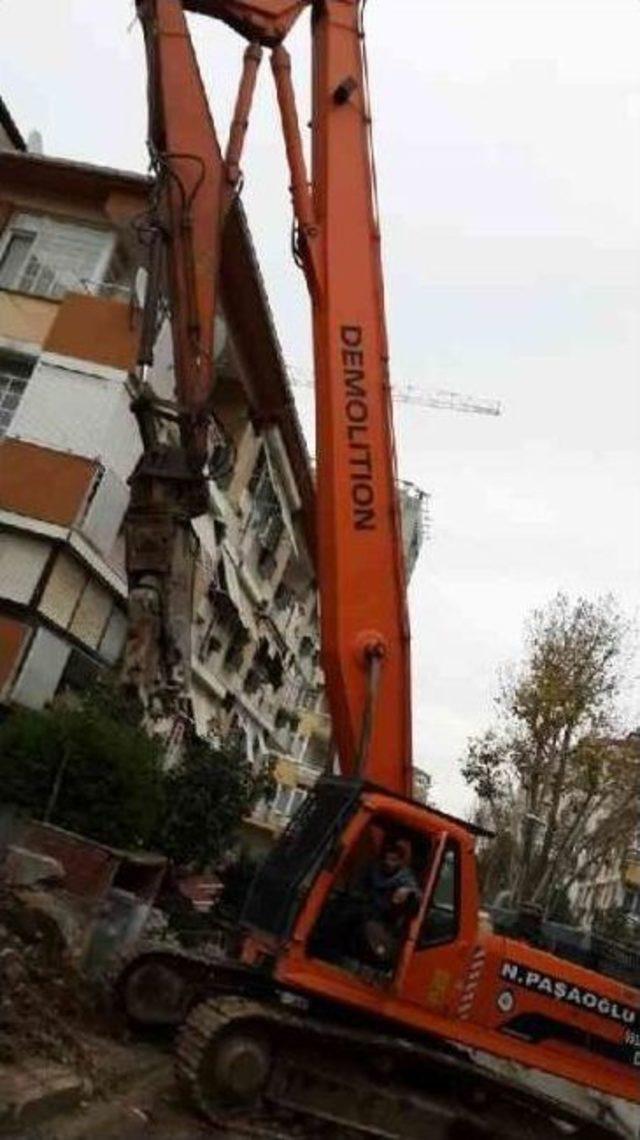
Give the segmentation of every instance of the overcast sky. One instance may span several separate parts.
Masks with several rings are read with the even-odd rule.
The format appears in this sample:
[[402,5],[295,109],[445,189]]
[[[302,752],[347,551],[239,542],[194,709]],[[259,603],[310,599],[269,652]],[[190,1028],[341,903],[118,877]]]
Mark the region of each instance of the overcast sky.
[[[464,812],[470,800],[457,768],[467,737],[489,724],[498,667],[519,655],[524,618],[559,588],[593,597],[611,590],[630,617],[636,612],[640,562],[640,406],[638,382],[640,315],[640,4],[636,0],[369,0],[367,23],[383,228],[387,299],[394,381],[500,398],[506,407],[501,420],[398,405],[396,415],[401,474],[432,494],[433,529],[411,584],[416,759],[434,775],[436,799],[442,807]],[[0,88],[22,132],[41,130],[47,153],[137,170],[145,169],[144,62],[131,0],[0,0]],[[244,196],[286,356],[295,367],[311,370],[311,343],[304,283],[290,261],[287,180],[268,68],[264,66],[248,141]],[[224,137],[243,44],[221,27],[195,17],[192,22],[214,111]],[[301,25],[291,39],[303,108],[307,97],[307,31]],[[299,406],[307,428],[311,418],[310,396],[303,393]]]

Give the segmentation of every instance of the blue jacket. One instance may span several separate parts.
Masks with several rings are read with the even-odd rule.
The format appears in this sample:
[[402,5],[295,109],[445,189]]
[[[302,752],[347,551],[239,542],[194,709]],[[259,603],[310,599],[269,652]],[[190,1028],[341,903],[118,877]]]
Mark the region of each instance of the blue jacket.
[[417,883],[414,874],[408,866],[401,867],[391,875],[385,874],[378,863],[374,863],[367,870],[364,877],[363,886],[367,899],[371,902],[375,917],[382,919],[393,917],[396,913],[392,900],[396,891],[401,888],[408,888],[416,892],[418,891]]

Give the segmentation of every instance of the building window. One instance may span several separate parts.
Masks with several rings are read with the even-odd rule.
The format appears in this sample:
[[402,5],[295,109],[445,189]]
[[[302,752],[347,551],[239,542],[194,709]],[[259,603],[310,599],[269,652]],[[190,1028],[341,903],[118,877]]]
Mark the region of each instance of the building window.
[[265,685],[269,684],[274,690],[282,688],[284,678],[284,670],[282,658],[276,649],[272,649],[266,638],[261,638],[253,658],[251,671],[256,674],[259,684]]
[[56,691],[56,695],[68,693],[84,693],[95,682],[100,673],[100,667],[97,662],[79,649],[73,648],[70,653],[65,667],[62,674]]
[[640,890],[626,889],[623,904],[623,909],[630,915],[636,917],[640,917]]
[[4,288],[13,287],[14,283],[20,279],[20,275],[24,269],[27,258],[36,238],[35,233],[26,230],[16,229],[9,234],[0,262],[0,286]]
[[319,697],[319,690],[314,687],[306,687],[301,694],[299,702],[300,706],[313,712],[316,711]]
[[284,523],[279,513],[277,507],[273,507],[273,512],[266,517],[263,521],[258,534],[259,543],[263,550],[275,555],[284,531]]
[[255,694],[260,689],[262,682],[262,678],[260,672],[255,668],[250,668],[246,675],[243,686],[244,691],[249,694]]
[[319,769],[323,769],[327,767],[329,759],[329,740],[315,733],[309,736],[304,756],[305,763],[312,767]]
[[4,436],[13,418],[21,400],[35,364],[34,358],[0,349],[0,439]]
[[104,278],[115,242],[115,235],[110,231],[60,220],[42,215],[18,214],[9,225],[0,239],[0,287],[51,298],[59,298],[69,291],[85,291]]
[[299,646],[299,653],[301,657],[310,657],[313,651],[313,640],[308,636],[306,635],[301,638]]
[[244,659],[244,650],[249,640],[249,635],[241,623],[237,620],[223,659],[223,666],[228,670],[238,670],[242,667]]
[[302,704],[301,696],[304,686],[304,682],[299,676],[294,673],[288,672],[283,681],[282,689],[280,693],[280,701],[288,707],[294,708]]
[[281,784],[278,784],[276,794],[273,803],[272,810],[274,814],[284,820],[294,814],[306,797],[307,793],[304,789]]
[[284,530],[280,501],[274,488],[265,450],[263,448],[255,465],[248,487],[253,499],[250,521],[256,529],[261,549],[274,556]]
[[276,609],[280,612],[287,610],[293,605],[294,600],[292,592],[285,583],[281,582],[278,586],[274,596],[274,604]]
[[274,555],[267,549],[261,547],[257,562],[257,566],[260,577],[266,580],[270,579],[273,575],[277,567],[277,564]]

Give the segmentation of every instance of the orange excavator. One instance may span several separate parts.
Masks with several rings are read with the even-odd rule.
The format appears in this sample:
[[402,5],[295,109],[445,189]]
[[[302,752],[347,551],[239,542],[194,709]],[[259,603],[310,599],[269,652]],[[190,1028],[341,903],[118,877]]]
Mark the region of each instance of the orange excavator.
[[[322,1125],[334,1136],[462,1138],[638,1137],[640,1126],[640,991],[629,983],[545,951],[534,928],[517,940],[495,933],[480,910],[474,846],[480,829],[412,801],[409,636],[398,506],[362,0],[136,0],[148,58],[151,148],[157,175],[158,239],[164,252],[173,337],[181,442],[171,450],[151,437],[134,489],[133,519],[147,528],[136,569],[170,576],[177,546],[184,550],[184,521],[201,511],[211,449],[212,343],[221,230],[239,179],[240,156],[260,55],[269,48],[290,171],[296,227],[295,252],[308,284],[313,314],[317,420],[317,555],[321,602],[322,658],[341,774],[322,777],[257,873],[245,906],[237,956],[218,962],[161,948],[136,957],[119,978],[119,991],[133,1019],[182,1024],[177,1047],[179,1078],[195,1105],[213,1120],[265,1111],[286,1122],[284,1135],[312,1135]],[[216,17],[249,41],[226,155],[220,151],[189,36],[185,10]],[[307,8],[312,20],[312,171],[306,174],[285,37]],[[374,909],[363,885],[391,850],[402,863],[408,888],[393,893],[390,913]],[[150,345],[160,277],[151,272],[146,322]],[[150,414],[141,385],[138,410],[142,422]]]

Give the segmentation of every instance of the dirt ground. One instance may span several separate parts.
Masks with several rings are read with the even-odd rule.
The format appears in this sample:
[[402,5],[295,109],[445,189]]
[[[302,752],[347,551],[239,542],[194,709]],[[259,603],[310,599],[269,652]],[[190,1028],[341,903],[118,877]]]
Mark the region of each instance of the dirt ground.
[[163,1056],[157,1071],[138,1082],[126,1093],[92,1103],[85,1108],[47,1122],[18,1137],[4,1137],[3,1140],[204,1140],[243,1140],[268,1138],[268,1140],[289,1140],[288,1136],[275,1130],[258,1130],[242,1126],[218,1128],[200,1119],[182,1103],[173,1081],[171,1057]]
[[[292,1140],[292,1131],[281,1132],[277,1126],[249,1124],[239,1121],[222,1129],[201,1120],[180,1100],[174,1081],[170,1043],[134,1041],[114,1013],[102,990],[89,985],[72,966],[56,926],[25,898],[0,883],[0,1062],[7,1104],[17,1107],[0,1118],[1,1140],[198,1140],[202,1137],[239,1140],[254,1136],[268,1140]],[[64,1106],[48,1107],[40,1091],[48,1092],[44,1076],[33,1075],[34,1064],[41,1075],[58,1066],[76,1083]],[[33,1099],[22,1101],[20,1091],[26,1082]]]

